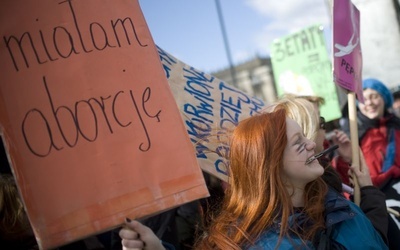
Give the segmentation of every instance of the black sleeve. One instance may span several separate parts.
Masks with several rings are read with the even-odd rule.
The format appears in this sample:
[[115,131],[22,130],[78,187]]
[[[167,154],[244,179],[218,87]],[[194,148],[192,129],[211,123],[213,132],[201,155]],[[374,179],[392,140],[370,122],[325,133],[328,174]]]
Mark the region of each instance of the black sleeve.
[[386,244],[388,243],[387,235],[388,227],[388,214],[385,199],[385,194],[376,187],[372,186],[368,186],[360,188],[361,197],[360,202],[360,207],[366,215],[373,225],[374,227],[381,235]]

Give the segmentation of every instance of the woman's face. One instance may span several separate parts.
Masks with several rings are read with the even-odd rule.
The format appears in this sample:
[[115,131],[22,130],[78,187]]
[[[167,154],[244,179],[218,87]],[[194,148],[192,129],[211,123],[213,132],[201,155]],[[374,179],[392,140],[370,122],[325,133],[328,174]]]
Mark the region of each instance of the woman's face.
[[308,164],[305,164],[306,160],[315,154],[315,148],[316,144],[312,141],[307,139],[303,134],[301,129],[298,123],[288,117],[286,120],[287,128],[287,134],[288,142],[284,151],[283,160],[284,164],[283,171],[285,175],[284,177],[296,187],[304,187],[308,183],[316,179],[324,173],[324,169],[319,163],[317,159]]
[[376,91],[368,88],[363,91],[364,100],[364,104],[363,105],[360,101],[359,106],[361,113],[370,119],[377,119],[383,117],[384,113],[385,105],[384,101],[381,95]]

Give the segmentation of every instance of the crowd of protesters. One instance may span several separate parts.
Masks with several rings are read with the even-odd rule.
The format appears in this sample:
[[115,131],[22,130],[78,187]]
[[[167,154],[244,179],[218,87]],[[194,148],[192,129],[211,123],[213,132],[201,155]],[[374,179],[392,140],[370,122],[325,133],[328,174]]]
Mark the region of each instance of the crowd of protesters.
[[[209,174],[204,174],[211,196],[179,207],[144,220],[132,220],[127,218],[123,227],[70,244],[59,249],[191,249],[400,249],[400,172],[400,107],[400,88],[391,91],[379,80],[370,78],[363,81],[364,103],[358,102],[357,111],[360,150],[360,165],[352,165],[349,126],[346,111],[328,141],[325,136],[326,124],[319,112],[319,106],[324,104],[323,98],[308,96],[284,96],[261,113],[239,122],[230,137],[229,166],[229,183],[225,184]],[[2,147],[0,190],[0,243],[1,249],[38,249],[36,242],[24,210],[4,152]],[[361,194],[361,202],[358,207],[352,201],[352,193],[342,187],[353,187],[355,182],[359,183]],[[332,145],[340,145],[337,150],[307,164],[307,159]],[[388,213],[388,208],[395,212]]]

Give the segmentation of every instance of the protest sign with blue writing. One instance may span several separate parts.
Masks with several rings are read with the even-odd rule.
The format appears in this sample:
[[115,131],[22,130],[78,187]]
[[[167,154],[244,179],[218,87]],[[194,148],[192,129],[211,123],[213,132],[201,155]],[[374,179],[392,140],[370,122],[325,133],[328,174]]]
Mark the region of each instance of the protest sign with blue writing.
[[160,58],[171,89],[181,113],[183,119],[190,138],[196,151],[197,158],[203,170],[225,181],[229,180],[228,179],[225,156],[229,149],[227,142],[230,130],[236,126],[238,122],[255,114],[260,112],[265,105],[262,100],[252,97],[236,88],[222,81],[215,77],[198,70],[180,61],[165,51],[158,47]]

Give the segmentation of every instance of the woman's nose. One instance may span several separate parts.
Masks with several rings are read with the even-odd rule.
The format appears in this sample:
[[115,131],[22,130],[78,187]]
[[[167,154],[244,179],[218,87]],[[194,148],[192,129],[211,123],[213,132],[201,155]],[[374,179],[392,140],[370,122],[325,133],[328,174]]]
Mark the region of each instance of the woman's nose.
[[309,140],[306,144],[306,149],[310,151],[311,150],[315,149],[316,145],[317,144],[313,141]]
[[364,97],[364,105],[368,105],[371,104],[371,98],[368,98]]

